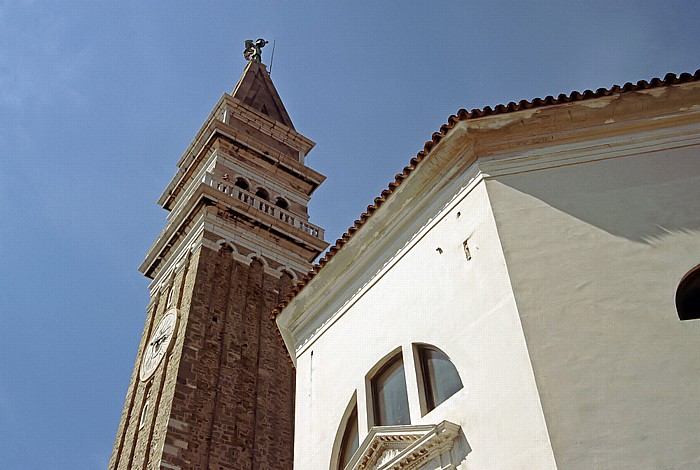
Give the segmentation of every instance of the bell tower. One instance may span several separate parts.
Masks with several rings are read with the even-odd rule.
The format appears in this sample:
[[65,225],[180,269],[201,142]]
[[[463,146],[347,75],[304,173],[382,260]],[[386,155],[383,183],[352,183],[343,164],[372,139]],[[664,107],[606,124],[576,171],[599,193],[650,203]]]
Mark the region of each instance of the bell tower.
[[223,95],[177,164],[179,170],[157,203],[169,211],[166,225],[138,269],[152,280],[146,322],[109,465],[109,469],[287,469],[292,467],[294,423],[294,373],[270,312],[287,294],[296,279],[307,273],[312,261],[327,247],[322,229],[310,223],[307,206],[310,196],[326,177],[304,165],[305,157],[315,144],[296,131],[259,55],[265,41],[246,42],[248,63],[233,93]]

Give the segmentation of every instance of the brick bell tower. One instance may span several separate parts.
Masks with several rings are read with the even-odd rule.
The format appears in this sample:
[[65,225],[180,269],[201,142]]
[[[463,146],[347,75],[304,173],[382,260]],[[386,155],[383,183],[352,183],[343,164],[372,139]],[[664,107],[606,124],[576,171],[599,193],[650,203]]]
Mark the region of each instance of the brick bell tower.
[[293,462],[294,406],[294,374],[282,341],[268,314],[289,291],[295,280],[309,270],[311,261],[327,247],[322,229],[309,223],[307,204],[312,193],[326,178],[303,164],[306,155],[315,144],[296,131],[261,59],[260,41],[246,43],[248,63],[233,92],[222,97],[178,163],[177,173],[158,201],[169,212],[167,224],[138,269],[152,280],[146,322],[110,461],[109,469],[291,469]]

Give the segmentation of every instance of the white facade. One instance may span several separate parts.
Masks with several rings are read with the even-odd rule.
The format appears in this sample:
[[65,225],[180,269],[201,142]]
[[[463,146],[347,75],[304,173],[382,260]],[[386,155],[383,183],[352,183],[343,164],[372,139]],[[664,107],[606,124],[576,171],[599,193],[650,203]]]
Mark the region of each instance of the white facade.
[[[673,303],[679,280],[700,261],[700,84],[692,82],[459,121],[365,224],[276,318],[297,370],[295,469],[335,468],[343,427],[353,396],[357,401],[360,449],[350,465],[356,468],[530,468],[699,468],[700,321],[680,321]],[[368,456],[382,429],[373,430],[371,378],[385,359],[402,350],[412,425],[390,430],[400,437],[446,421],[459,427],[453,442],[422,460],[401,457],[401,446],[374,462]],[[435,345],[451,359],[465,386],[428,414],[414,348],[419,344]]]

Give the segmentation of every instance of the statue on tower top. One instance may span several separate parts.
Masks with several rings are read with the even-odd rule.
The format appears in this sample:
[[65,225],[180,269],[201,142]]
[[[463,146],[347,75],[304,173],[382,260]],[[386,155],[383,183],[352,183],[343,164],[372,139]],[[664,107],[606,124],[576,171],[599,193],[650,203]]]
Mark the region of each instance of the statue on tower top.
[[251,40],[245,40],[245,46],[244,55],[245,59],[249,61],[252,60],[258,63],[262,63],[261,60],[261,51],[264,46],[269,42],[261,38],[260,38],[255,41]]

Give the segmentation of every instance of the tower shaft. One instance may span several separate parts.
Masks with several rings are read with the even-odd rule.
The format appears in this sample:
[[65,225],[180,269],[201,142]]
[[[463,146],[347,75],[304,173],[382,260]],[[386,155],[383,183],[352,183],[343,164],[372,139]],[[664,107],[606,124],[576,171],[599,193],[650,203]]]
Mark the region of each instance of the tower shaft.
[[[295,281],[307,271],[311,262],[327,245],[323,240],[323,230],[308,222],[307,202],[324,177],[304,165],[304,157],[315,144],[295,131],[263,64],[250,61],[233,94],[223,96],[178,164],[178,172],[158,202],[169,211],[168,223],[139,269],[153,280],[147,318],[110,462],[110,469],[163,468],[262,469],[291,468],[294,430],[294,372],[270,312],[286,295]],[[176,316],[174,328],[168,324]]]

